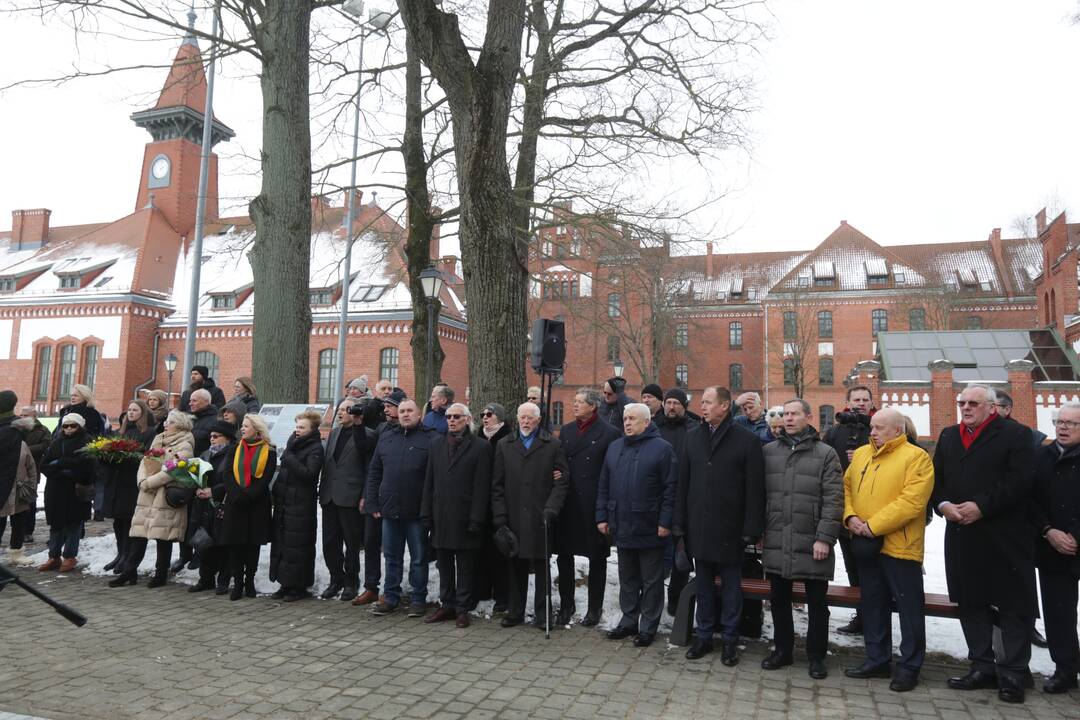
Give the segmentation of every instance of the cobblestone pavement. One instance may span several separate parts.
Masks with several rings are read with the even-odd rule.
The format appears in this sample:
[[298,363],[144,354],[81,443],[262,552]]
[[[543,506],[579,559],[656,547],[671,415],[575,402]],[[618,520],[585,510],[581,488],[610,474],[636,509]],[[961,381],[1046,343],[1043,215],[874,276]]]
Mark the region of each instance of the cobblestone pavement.
[[37,586],[88,615],[89,623],[79,630],[17,587],[0,592],[0,712],[55,718],[275,718],[661,718],[941,718],[945,720],[1080,717],[1079,695],[1048,697],[1035,690],[1022,707],[1002,704],[991,691],[960,693],[945,688],[944,680],[956,667],[929,665],[917,690],[903,695],[889,692],[886,680],[857,681],[844,678],[841,667],[859,662],[853,655],[830,655],[828,680],[815,682],[806,676],[804,663],[768,674],[758,668],[767,645],[749,642],[737,669],[723,667],[716,653],[699,662],[686,661],[682,650],[659,642],[644,650],[606,640],[600,632],[580,627],[557,629],[549,642],[533,627],[504,628],[483,618],[462,631],[449,624],[433,626],[399,615],[379,619],[344,602],[315,600],[286,604],[263,598],[235,601],[205,593],[191,595],[175,583],[152,591],[144,586],[108,589],[102,578],[42,576],[24,572]]

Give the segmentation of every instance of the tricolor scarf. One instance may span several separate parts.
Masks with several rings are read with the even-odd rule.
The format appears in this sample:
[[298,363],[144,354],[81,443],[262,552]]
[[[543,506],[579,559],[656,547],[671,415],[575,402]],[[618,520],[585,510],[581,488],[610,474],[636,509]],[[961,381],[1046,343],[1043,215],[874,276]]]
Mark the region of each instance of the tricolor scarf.
[[269,445],[264,439],[252,444],[242,439],[234,453],[233,464],[234,477],[238,485],[245,488],[249,488],[253,478],[262,479],[269,456]]

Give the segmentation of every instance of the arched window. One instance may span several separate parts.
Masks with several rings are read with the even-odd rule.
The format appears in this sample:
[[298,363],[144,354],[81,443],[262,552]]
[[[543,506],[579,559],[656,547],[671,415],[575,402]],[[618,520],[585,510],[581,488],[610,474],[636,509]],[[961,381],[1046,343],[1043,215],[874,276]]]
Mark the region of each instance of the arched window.
[[1050,313],[1049,294],[1044,291],[1044,323],[1048,326],[1050,323]]
[[1050,319],[1048,324],[1052,324],[1056,322],[1058,315],[1056,307],[1056,289],[1051,289],[1050,296]]
[[58,357],[59,361],[58,385],[56,397],[66,402],[70,396],[75,383],[77,363],[77,347],[73,344],[60,345]]
[[886,309],[872,309],[872,334],[876,337],[879,332],[884,332],[888,331],[888,315]]
[[96,381],[97,365],[99,349],[98,345],[88,345],[83,348],[83,358],[82,383],[93,389]]
[[389,380],[392,386],[398,386],[399,349],[392,347],[387,347],[380,350],[380,367],[379,378]]
[[317,402],[326,402],[331,403],[335,402],[337,389],[334,388],[334,377],[336,372],[337,358],[337,349],[329,348],[320,351],[318,357]]
[[210,377],[214,379],[217,385],[221,385],[219,374],[219,358],[215,353],[208,351],[197,351],[194,356],[194,364],[207,367]]
[[832,425],[834,421],[834,407],[830,405],[821,405],[819,412],[819,430],[824,431]]
[[38,401],[47,401],[51,375],[52,353],[52,346],[44,345],[39,347],[38,352],[37,365],[36,386],[34,399]]
[[688,387],[688,365],[680,363],[676,365],[675,371],[676,385],[677,387],[684,388]]
[[738,349],[742,348],[743,340],[743,328],[741,322],[731,322],[729,325],[729,348],[734,349]]
[[818,334],[820,339],[829,339],[833,337],[833,319],[831,311],[821,311],[817,313],[818,321]]
[[742,389],[743,385],[743,365],[736,363],[729,366],[729,379],[728,386],[730,391],[737,391]]
[[550,421],[552,426],[556,428],[560,427],[563,423],[564,409],[564,404],[560,401],[554,401],[551,406],[551,414]]

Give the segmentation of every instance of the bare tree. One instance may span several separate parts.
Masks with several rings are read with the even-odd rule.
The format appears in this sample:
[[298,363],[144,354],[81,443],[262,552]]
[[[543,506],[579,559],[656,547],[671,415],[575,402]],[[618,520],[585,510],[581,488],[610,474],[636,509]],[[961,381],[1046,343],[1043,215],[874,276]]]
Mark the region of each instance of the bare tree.
[[813,361],[819,359],[818,350],[819,335],[818,318],[819,308],[810,303],[809,294],[798,287],[792,287],[776,295],[781,301],[771,305],[781,314],[782,328],[778,337],[771,337],[767,349],[776,365],[783,368],[784,384],[793,386],[794,397],[804,397],[806,389],[817,382]]

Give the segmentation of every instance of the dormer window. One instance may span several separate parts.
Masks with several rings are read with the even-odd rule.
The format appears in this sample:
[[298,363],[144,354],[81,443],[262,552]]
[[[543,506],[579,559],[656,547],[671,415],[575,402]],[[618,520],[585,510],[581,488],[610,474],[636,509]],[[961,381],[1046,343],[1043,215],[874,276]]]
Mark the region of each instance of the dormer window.
[[361,302],[377,302],[389,288],[383,285],[376,286],[360,286],[351,294],[352,301]]
[[0,293],[10,293],[15,292],[17,283],[15,278],[5,277],[0,279]]
[[882,258],[876,258],[864,261],[865,272],[868,286],[878,286],[887,284],[888,280],[888,271],[886,261]]
[[81,276],[77,275],[62,275],[60,278],[60,289],[68,290],[73,289],[79,289],[81,286]]
[[313,290],[309,293],[310,305],[315,306],[328,305],[332,304],[333,298],[332,290],[324,288],[324,289]]
[[823,261],[821,262],[815,262],[813,266],[813,285],[816,287],[832,287],[835,283],[835,272],[834,263]]
[[219,294],[211,296],[211,305],[213,310],[228,310],[236,308],[236,294]]
[[734,278],[731,284],[730,294],[733,298],[737,298],[741,296],[743,292],[743,282],[742,278]]

